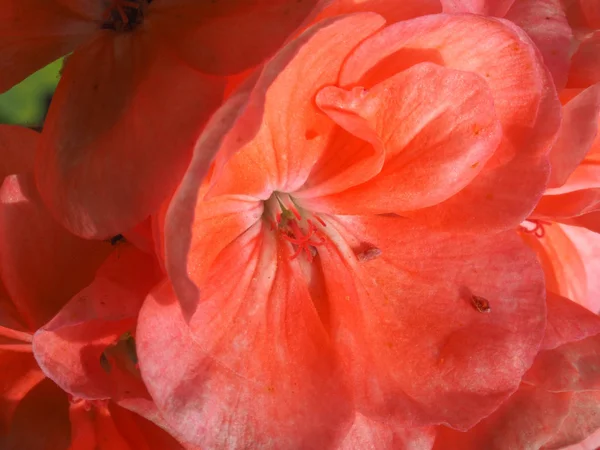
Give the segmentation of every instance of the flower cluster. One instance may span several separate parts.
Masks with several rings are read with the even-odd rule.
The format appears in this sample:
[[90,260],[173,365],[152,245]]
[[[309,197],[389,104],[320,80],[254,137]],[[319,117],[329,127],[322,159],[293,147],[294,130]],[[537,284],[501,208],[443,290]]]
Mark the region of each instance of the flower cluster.
[[62,75],[41,132],[15,126],[0,125],[0,449],[7,450],[321,449],[326,450],[591,450],[600,445],[600,27],[600,2],[591,0],[6,0],[0,10],[0,92],[64,54]]

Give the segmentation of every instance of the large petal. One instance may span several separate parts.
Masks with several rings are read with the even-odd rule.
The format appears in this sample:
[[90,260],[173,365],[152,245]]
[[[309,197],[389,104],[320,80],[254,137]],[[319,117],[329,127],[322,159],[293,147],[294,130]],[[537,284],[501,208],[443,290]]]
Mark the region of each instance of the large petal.
[[[232,223],[248,219],[247,214],[255,214],[257,206],[248,196],[267,199],[275,188],[299,187],[306,179],[314,163],[328,142],[328,132],[334,129],[334,123],[317,110],[312,101],[318,89],[337,80],[340,65],[347,53],[364,38],[381,26],[384,19],[373,14],[361,14],[320,23],[287,46],[264,68],[257,80],[251,80],[236,93],[217,111],[196,145],[192,162],[169,207],[165,223],[166,267],[181,301],[197,302],[197,290],[188,279],[188,256],[195,243],[192,231],[199,237],[194,225],[196,210],[206,195],[206,188],[201,188],[212,156],[218,154],[208,180],[213,184],[210,193],[213,197],[223,193],[240,194],[221,206],[211,206],[216,216],[229,213]],[[243,213],[239,218],[234,217],[235,205],[238,201]],[[278,145],[272,138],[271,127],[277,130]],[[325,135],[320,136],[316,131],[324,127]],[[306,67],[316,68],[307,72]]]
[[560,107],[552,81],[535,48],[523,31],[510,22],[474,16],[435,15],[398,23],[387,27],[363,42],[346,61],[340,79],[342,87],[360,85],[368,88],[380,81],[419,62],[430,61],[453,69],[474,72],[486,80],[491,89],[497,114],[504,130],[504,138],[498,150],[475,179],[466,187],[448,200],[432,207],[412,212],[411,216],[432,226],[477,230],[486,229],[503,229],[514,227],[530,213],[544,190],[548,174],[546,154],[555,138],[560,121]]
[[[349,217],[328,219],[325,230],[336,245],[318,247],[327,288],[331,334],[341,356],[346,376],[353,387],[358,411],[375,420],[390,417],[399,427],[446,423],[461,430],[468,429],[499,406],[518,386],[522,376],[532,363],[542,338],[546,319],[543,274],[533,253],[511,232],[495,235],[462,237],[448,233],[437,233],[415,225],[408,219],[389,217]],[[380,249],[380,257],[364,259],[360,257],[367,247]],[[477,309],[476,301],[489,303],[491,310]]]
[[[348,91],[335,87],[326,88],[317,95],[317,103],[328,115],[340,110],[364,118],[379,137],[385,149],[385,160],[382,170],[367,182],[343,191],[336,195],[304,201],[311,209],[323,209],[345,214],[368,213],[387,213],[418,209],[436,204],[455,194],[472,181],[496,150],[502,137],[501,127],[496,118],[492,97],[484,79],[474,74],[447,69],[430,63],[422,63],[414,66],[379,83],[367,91],[358,88]],[[333,159],[336,148],[329,147],[323,155],[323,159]],[[341,168],[330,164],[329,179]],[[311,196],[329,194],[317,188]],[[295,196],[302,198],[308,195],[301,189]],[[314,170],[319,174],[319,162]],[[312,173],[307,183],[311,184]]]
[[58,58],[72,51],[79,45],[91,37],[98,30],[99,25],[90,18],[79,14],[65,6],[62,0],[9,0],[4,2],[0,11],[0,93],[5,91],[22,80],[30,74],[43,67]]
[[193,0],[162,0],[150,5],[147,18],[147,26],[155,28],[182,59],[205,73],[227,75],[241,72],[262,62],[278,50],[285,41],[315,9],[320,0],[309,0],[293,2],[286,0],[249,0],[233,2],[200,2]]
[[175,189],[189,163],[194,142],[206,121],[222,98],[222,80],[200,74],[175,57],[150,33],[113,33],[107,31],[76,51],[70,56],[49,111],[36,159],[36,179],[45,202],[57,220],[77,235],[85,237],[107,238],[132,228],[156,209]]
[[434,14],[442,12],[442,8],[439,0],[404,0],[400,2],[385,0],[332,0],[324,2],[326,6],[319,14],[317,20],[357,12],[373,12],[383,16],[388,24],[421,16],[430,14]]
[[2,240],[0,244],[0,275],[13,303],[19,312],[24,323],[33,331],[53,317],[70,298],[93,279],[94,272],[111,249],[108,243],[84,240],[73,235],[54,221],[40,200],[33,178],[30,174],[6,177],[0,191],[0,236]]
[[[145,296],[159,279],[160,273],[152,257],[132,247],[124,245],[115,252],[99,270],[93,282],[74,297],[55,318],[35,333],[33,343],[34,354],[42,370],[67,392],[79,398],[94,399],[144,396],[145,392],[136,366],[135,345],[135,332],[136,318]],[[127,331],[131,334],[122,337]]]
[[258,223],[222,251],[202,284],[202,299],[188,325],[171,287],[166,283],[148,297],[140,313],[137,334],[141,373],[164,419],[187,440],[203,448],[220,449],[242,449],[250,443],[261,448],[333,448],[351,422],[352,408],[339,375],[327,335],[320,321],[299,268],[284,261],[290,256],[285,247],[277,245],[268,225]]
[[34,154],[37,142],[39,137],[39,133],[25,127],[6,125],[0,125],[0,184],[7,175],[24,173],[33,171]]
[[[265,68],[254,89],[252,100],[246,112],[230,130],[223,130],[234,137],[250,118],[259,123],[260,127],[250,142],[243,146],[238,142],[239,151],[226,163],[225,168],[215,178],[210,195],[231,194],[251,195],[266,200],[274,190],[291,193],[303,185],[315,163],[333,139],[344,138],[349,147],[348,154],[364,154],[364,142],[351,139],[315,106],[314,99],[321,87],[337,83],[341,65],[353,48],[383,25],[383,18],[375,14],[364,13],[320,22],[284,48]],[[274,72],[277,76],[273,81]]]
[[558,433],[544,446],[543,450],[561,449],[566,445],[578,443],[600,428],[600,391],[593,391],[589,392],[576,392],[572,396],[568,413]]
[[544,62],[552,74],[555,86],[560,93],[566,84],[569,70],[571,53],[571,42],[573,35],[560,0],[517,0],[504,17],[518,25],[525,30],[542,54]]

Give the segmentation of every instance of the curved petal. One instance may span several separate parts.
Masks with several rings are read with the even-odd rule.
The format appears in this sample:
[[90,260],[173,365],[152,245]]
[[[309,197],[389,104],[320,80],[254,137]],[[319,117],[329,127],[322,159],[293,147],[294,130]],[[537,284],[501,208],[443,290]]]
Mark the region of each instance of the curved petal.
[[24,173],[33,171],[34,153],[39,137],[39,133],[24,127],[8,125],[0,125],[0,184],[7,175]]
[[277,51],[287,39],[315,9],[320,1],[310,0],[291,2],[287,0],[254,0],[239,2],[199,2],[191,0],[171,0],[155,2],[149,6],[147,21],[149,27],[154,27],[183,60],[205,73],[221,75],[235,74],[257,65]]
[[[448,233],[437,233],[415,225],[408,219],[389,217],[347,217],[326,220],[328,233],[338,249],[328,246],[318,247],[328,293],[331,334],[342,361],[344,372],[353,387],[357,410],[375,420],[388,417],[398,425],[417,426],[444,423],[461,430],[468,429],[499,406],[518,387],[522,375],[532,363],[542,338],[546,319],[543,274],[533,253],[511,232],[495,235],[463,237]],[[354,256],[365,243],[380,250],[380,256],[369,260]],[[488,304],[488,311],[476,308],[474,295]]]
[[[312,168],[335,134],[340,132],[337,126],[314,105],[314,97],[322,87],[336,83],[342,63],[353,48],[383,25],[383,18],[375,14],[363,13],[321,22],[310,29],[283,49],[265,68],[254,89],[247,115],[260,113],[259,116],[238,119],[238,123],[251,119],[261,121],[260,128],[247,144],[243,146],[238,143],[239,150],[227,162],[222,172],[214,177],[210,195],[237,194],[254,196],[266,200],[274,190],[291,193],[304,184]],[[240,124],[236,124],[226,133],[235,135]],[[277,77],[273,80],[273,71],[277,71]]]
[[515,2],[515,0],[441,0],[444,13],[468,13],[479,14],[487,16],[503,17]]
[[547,443],[545,448],[552,449],[557,449],[569,445],[577,443],[581,441],[600,428],[600,414],[597,413],[600,408],[600,391],[594,391],[590,392],[577,392],[572,395],[568,414],[565,419],[558,433]]
[[535,218],[555,220],[561,222],[565,219],[581,216],[596,211],[600,210],[600,188],[587,189],[574,191],[559,195],[544,195],[533,212],[531,217]]
[[548,391],[561,392],[600,390],[600,356],[597,351],[600,344],[600,335],[596,334],[581,340],[567,343],[554,349],[544,350],[538,354],[532,367],[523,377],[524,382],[538,386]]
[[551,188],[562,186],[589,152],[598,133],[598,125],[600,121],[600,82],[579,93],[563,107],[563,119],[557,140],[550,153],[551,173],[549,184]]
[[517,392],[507,400],[492,414],[484,419],[473,428],[464,433],[444,427],[439,427],[433,450],[478,450],[482,449],[491,450],[547,449],[544,445],[557,433],[568,414],[572,393],[550,393],[542,389],[522,383]]
[[14,413],[10,429],[5,436],[0,436],[0,444],[4,450],[19,450],[23,449],[32,450],[67,449],[71,441],[71,426],[68,413],[69,407],[68,396],[50,380],[45,379],[32,389],[19,404]]
[[591,85],[600,82],[600,30],[589,36],[581,42],[577,50],[571,60],[571,66],[567,86],[570,88],[586,88]]
[[[166,283],[148,297],[140,313],[138,328],[138,350],[142,374],[150,392],[165,420],[187,440],[203,448],[240,448],[247,442],[264,449],[292,448],[300,443],[307,448],[335,448],[334,444],[350,421],[351,408],[337,373],[325,332],[310,300],[304,280],[288,265],[278,265],[275,243],[269,241],[271,234],[262,234],[258,226],[224,251],[203,291],[203,300],[188,327],[171,287]],[[235,273],[236,277],[224,277],[223,273]]]
[[337,448],[341,450],[372,449],[383,448],[410,450],[432,450],[435,438],[435,430],[433,427],[423,428],[399,428],[392,423],[384,422],[380,422],[369,418],[357,412],[353,424],[341,445]]
[[569,71],[571,52],[571,43],[573,35],[560,0],[520,0],[515,2],[504,17],[524,29],[540,51],[545,63],[552,75],[556,87],[559,92],[565,87]]
[[132,450],[176,450],[184,448],[176,439],[153,423],[137,414],[134,413],[111,402],[108,405],[109,412],[116,427],[121,435],[128,443]]
[[544,235],[540,239],[530,234],[522,236],[527,245],[535,251],[543,268],[546,280],[547,290],[560,295],[586,306],[588,296],[587,289],[587,273],[579,251],[566,234],[562,225],[554,223],[544,228]]
[[[448,69],[429,63],[420,63],[379,83],[367,91],[354,88],[351,92],[333,86],[321,90],[317,97],[317,105],[326,112],[341,110],[364,118],[379,137],[385,149],[385,162],[380,172],[363,184],[352,186],[336,195],[304,201],[312,209],[323,209],[344,214],[387,213],[417,209],[441,202],[465,187],[478,173],[495,151],[502,137],[502,130],[496,118],[492,97],[484,80],[477,75]],[[330,147],[324,153],[323,158],[332,158]],[[295,196],[302,198],[307,196],[302,189]],[[318,189],[312,195],[328,194]]]
[[541,350],[548,350],[556,348],[567,343],[582,340],[600,333],[600,317],[574,302],[551,292],[547,292],[547,301],[548,321],[543,342],[542,341]]
[[404,0],[400,2],[385,0],[332,0],[324,3],[327,5],[319,14],[316,20],[358,12],[373,12],[383,16],[388,24],[424,15],[440,13],[442,10],[439,0]]
[[571,445],[567,447],[562,447],[561,450],[596,450],[600,445],[600,429],[599,429],[589,436],[584,440],[576,444]]
[[44,207],[35,186],[33,177],[28,174],[8,176],[0,189],[0,249],[0,276],[13,303],[30,330],[35,330],[54,316],[65,303],[77,292],[92,280],[96,269],[110,251],[110,245],[104,242],[83,240],[73,235],[56,223]]
[[[207,119],[221,101],[223,80],[204,76],[178,60],[148,33],[115,33],[105,32],[70,56],[49,111],[36,157],[36,179],[44,200],[56,219],[77,235],[89,238],[108,238],[131,228],[151,214],[175,189],[189,163],[194,142]],[[163,113],[169,108],[170,114]]]
[[95,399],[145,396],[145,391],[136,367],[137,359],[135,352],[135,330],[136,318],[145,296],[160,278],[160,274],[153,259],[135,248],[123,245],[99,270],[93,282],[79,293],[48,323],[35,333],[33,341],[34,354],[42,370],[62,388],[76,397],[86,399]]
[[597,275],[600,271],[600,233],[592,231],[579,227],[560,225],[562,229],[575,247],[582,261],[585,268],[587,284],[587,298],[579,302],[583,306],[595,313],[600,315],[600,279]]
[[72,51],[79,45],[89,39],[98,30],[99,25],[88,17],[80,15],[62,4],[62,0],[9,0],[4,2],[0,12],[0,93],[5,91],[39,69],[62,56]]
[[531,211],[544,190],[548,174],[546,154],[555,138],[560,121],[560,107],[552,81],[536,50],[523,31],[510,22],[470,15],[452,16],[442,14],[424,17],[391,25],[364,41],[346,61],[339,80],[342,86],[362,85],[369,88],[377,82],[420,62],[429,61],[454,69],[476,73],[486,80],[492,92],[497,115],[503,127],[504,138],[499,148],[480,173],[469,185],[446,201],[432,207],[410,212],[410,216],[431,226],[475,231],[516,227]]

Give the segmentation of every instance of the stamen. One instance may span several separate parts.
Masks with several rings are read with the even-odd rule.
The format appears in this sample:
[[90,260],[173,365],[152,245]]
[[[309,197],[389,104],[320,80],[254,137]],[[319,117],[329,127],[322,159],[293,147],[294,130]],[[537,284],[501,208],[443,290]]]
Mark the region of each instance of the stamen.
[[137,25],[142,22],[144,14],[145,7],[149,4],[151,0],[109,0],[109,3],[103,14],[104,23],[102,24],[102,28],[107,29],[112,29],[116,31],[127,31],[131,30]]
[[527,219],[519,225],[519,231],[529,234],[533,234],[535,237],[540,238],[544,237],[546,233],[544,227],[544,226],[548,226],[552,225],[552,222],[539,219],[531,219]]
[[[275,214],[276,222],[271,221],[271,230],[277,230],[282,238],[295,247],[294,253],[290,256],[290,260],[294,260],[299,256],[304,253],[309,262],[312,262],[315,255],[317,246],[325,244],[326,238],[318,226],[310,218],[304,218],[300,211],[302,209],[296,205],[291,197],[287,198],[289,206],[286,206],[278,194],[275,194],[276,204],[281,211]],[[327,225],[319,216],[314,216],[317,221],[323,228]]]

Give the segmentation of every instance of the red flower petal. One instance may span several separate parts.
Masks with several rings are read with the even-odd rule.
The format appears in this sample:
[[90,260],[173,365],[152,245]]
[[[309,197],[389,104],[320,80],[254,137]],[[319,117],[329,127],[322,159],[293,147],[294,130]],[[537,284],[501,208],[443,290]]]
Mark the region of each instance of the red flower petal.
[[567,86],[571,88],[586,88],[591,85],[600,82],[600,30],[585,38],[579,46],[576,52],[572,57],[571,62],[571,67]]
[[223,81],[204,76],[175,58],[150,35],[135,33],[104,33],[71,55],[51,105],[36,158],[36,172],[37,182],[45,202],[57,220],[76,234],[85,237],[107,238],[131,228],[147,217],[173,192],[188,165],[194,142],[203,124],[221,100]]
[[589,152],[598,133],[598,126],[600,119],[600,82],[586,89],[569,101],[563,108],[563,119],[557,141],[552,148],[550,155],[550,160],[552,168],[549,187],[558,187],[563,185]]
[[18,126],[0,125],[0,184],[7,175],[24,173],[33,171],[34,152],[39,138],[39,133],[27,128]]
[[554,140],[560,121],[560,106],[550,77],[524,32],[509,22],[473,16],[451,16],[439,15],[425,17],[391,25],[364,41],[346,61],[340,79],[342,86],[362,85],[367,87],[414,64],[425,60],[443,64],[449,68],[477,73],[483,77],[491,88],[497,115],[502,124],[505,137],[499,149],[472,183],[448,200],[435,206],[410,213],[411,217],[435,226],[475,230],[514,227],[530,213],[545,187],[548,171],[545,154]]
[[64,5],[62,1],[50,0],[8,0],[3,2],[0,15],[0,93],[5,91],[25,78],[32,73],[73,50],[92,36],[98,29],[100,25],[86,17],[78,14]]
[[[343,361],[344,372],[352,384],[358,411],[374,419],[390,417],[399,426],[418,426],[444,422],[458,429],[467,429],[499,406],[519,385],[521,377],[531,364],[541,341],[545,324],[545,308],[543,275],[534,256],[513,232],[481,237],[461,237],[416,227],[407,219],[384,217],[347,217],[328,220],[328,229],[339,250],[318,247],[327,288],[331,334]],[[365,263],[353,257],[365,243],[380,249],[382,255]],[[473,295],[484,297],[492,308],[488,314],[479,312],[473,303]]]
[[559,431],[544,447],[544,449],[556,449],[561,448],[566,445],[577,443],[589,436],[593,432],[600,428],[600,391],[595,391],[591,392],[577,392],[572,395],[568,414],[563,422]]
[[321,12],[316,20],[352,13],[361,12],[373,12],[383,16],[388,24],[424,15],[440,13],[442,10],[439,0],[404,0],[400,2],[385,0],[334,0],[326,2],[326,6]]
[[546,350],[553,349],[570,342],[579,341],[591,336],[600,333],[600,317],[574,302],[548,291],[547,294],[548,322],[545,332],[544,339],[542,343],[541,349]]
[[[352,408],[337,372],[327,336],[309,296],[308,289],[299,269],[287,264],[277,264],[280,248],[276,249],[273,234],[261,231],[261,226],[257,224],[224,250],[202,286],[202,299],[188,327],[170,285],[164,285],[148,297],[140,313],[137,333],[141,372],[150,392],[165,420],[187,440],[203,448],[221,448],[249,443],[262,448],[289,448],[299,444],[307,448],[332,448],[351,420]],[[279,254],[280,258],[288,258],[290,254]]]
[[546,449],[545,445],[557,432],[568,414],[572,393],[550,393],[542,389],[522,383],[519,390],[514,394],[493,413],[467,432],[463,433],[443,427],[438,429],[434,450],[503,450]]
[[0,445],[3,449],[12,450],[19,450],[23,449],[32,450],[65,449],[69,447],[71,428],[68,412],[69,406],[66,394],[49,379],[45,379],[32,389],[18,405],[13,416],[11,427],[6,435],[0,435]]
[[569,70],[571,53],[571,42],[573,35],[560,0],[520,0],[515,2],[504,17],[524,29],[540,51],[543,56],[544,62],[552,74],[556,88],[560,92],[566,85]]
[[[275,189],[284,192],[294,191],[304,184],[312,168],[332,139],[332,135],[346,135],[314,105],[314,97],[323,86],[333,84],[338,80],[340,67],[351,50],[362,40],[382,26],[383,18],[374,14],[358,14],[319,23],[290,44],[267,65],[257,83],[245,115],[229,130],[222,130],[232,137],[249,121],[262,121],[260,128],[251,141],[241,148],[238,142],[238,152],[229,160],[210,191],[211,196],[228,193],[254,196],[266,200]],[[273,71],[277,71],[277,78],[273,80]],[[227,157],[234,152],[225,151]],[[204,151],[199,147],[196,152]]]
[[8,176],[0,189],[0,249],[0,275],[13,303],[30,330],[34,330],[52,318],[65,303],[78,291],[92,280],[95,272],[100,263],[110,251],[110,245],[102,242],[83,240],[71,234],[54,221],[42,204],[34,184],[33,177],[28,175]]
[[201,2],[186,0],[172,0],[152,3],[148,12],[147,22],[149,27],[160,28],[161,37],[174,49],[183,60],[206,73],[224,75],[237,73],[257,65],[277,51],[285,41],[316,7],[318,0],[308,0],[293,2],[286,0],[254,0],[239,2]]
[[[339,189],[337,195],[302,202],[312,209],[322,209],[344,213],[387,213],[418,209],[438,203],[455,194],[471,182],[495,151],[502,137],[502,131],[496,117],[492,98],[485,82],[478,75],[446,69],[430,63],[422,63],[414,66],[379,83],[367,91],[355,89],[347,91],[334,87],[324,88],[317,97],[317,104],[326,112],[341,110],[364,118],[379,137],[385,149],[385,162],[382,170],[367,182],[345,190]],[[323,159],[332,159],[340,153],[337,146],[330,146],[323,155]],[[328,194],[317,189],[313,195]],[[296,195],[301,198],[307,196],[301,191]]]
[[127,332],[135,335],[136,317],[144,299],[151,288],[159,279],[160,273],[151,257],[132,247],[122,246],[99,270],[94,281],[79,293],[47,324],[34,334],[33,348],[37,361],[44,372],[67,392],[79,398],[92,399],[131,397],[142,397],[146,395],[136,367],[137,358],[131,346],[136,342],[123,339],[122,335]]
[[470,13],[490,16],[503,17],[516,0],[441,0],[443,7],[443,11],[446,13]]
[[338,448],[342,450],[371,449],[384,448],[410,450],[432,450],[435,438],[435,430],[433,427],[427,428],[407,428],[403,429],[398,427],[393,423],[376,421],[368,418],[360,413],[356,413],[354,421],[351,428],[343,442]]

